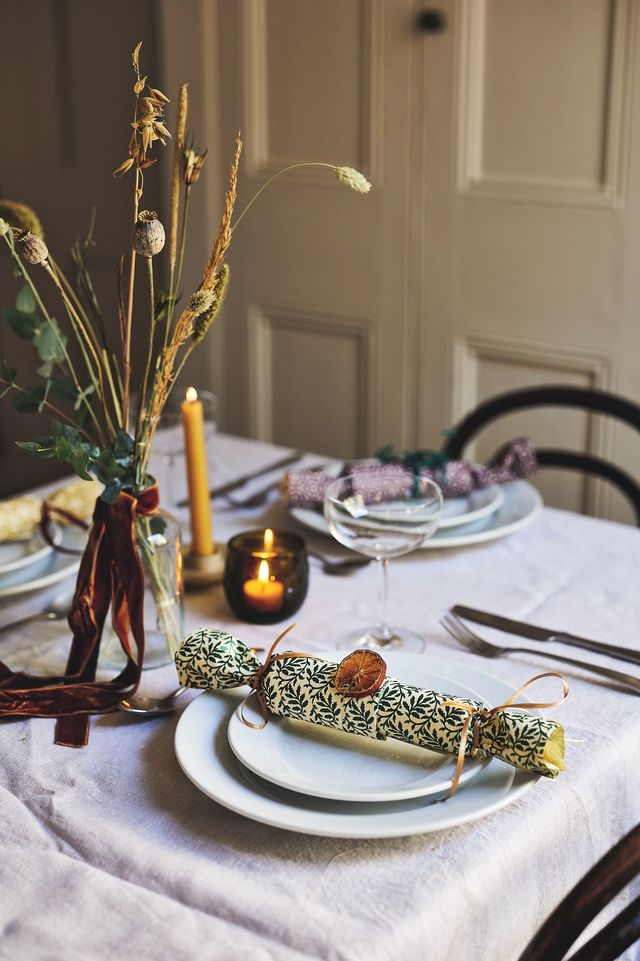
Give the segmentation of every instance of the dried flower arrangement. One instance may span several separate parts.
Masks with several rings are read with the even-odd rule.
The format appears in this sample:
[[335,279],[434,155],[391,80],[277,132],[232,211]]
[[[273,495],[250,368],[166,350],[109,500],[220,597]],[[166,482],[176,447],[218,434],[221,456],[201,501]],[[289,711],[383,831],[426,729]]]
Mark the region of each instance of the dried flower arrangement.
[[[49,253],[38,217],[26,205],[0,200],[0,233],[12,257],[16,274],[24,280],[13,309],[4,313],[16,335],[33,343],[41,363],[37,371],[42,382],[35,387],[22,386],[8,360],[0,354],[0,397],[11,391],[15,408],[22,412],[49,411],[53,416],[49,435],[16,443],[25,454],[40,459],[53,458],[69,464],[80,477],[89,480],[94,477],[104,484],[103,500],[112,504],[123,489],[137,494],[148,484],[148,463],[152,444],[166,401],[191,352],[201,343],[222,307],[231,272],[225,260],[234,230],[249,208],[273,179],[299,163],[278,172],[257,192],[233,224],[232,220],[236,199],[242,138],[237,136],[219,230],[199,286],[176,316],[186,247],[190,196],[202,170],[208,152],[196,150],[187,132],[188,90],[186,83],[180,90],[174,151],[168,235],[169,291],[155,293],[156,260],[165,248],[165,230],[156,213],[142,208],[145,172],[158,162],[153,150],[172,138],[163,118],[168,98],[140,72],[140,43],[131,55],[135,75],[133,120],[127,158],[113,171],[116,177],[133,174],[133,224],[127,272],[123,256],[118,265],[118,301],[121,353],[114,352],[87,265],[87,252],[93,243],[93,220],[86,241],[76,241],[71,250],[77,271],[77,284],[72,284]],[[149,309],[148,345],[140,381],[142,385],[136,412],[132,411],[132,379],[131,338],[138,259],[145,263]],[[68,338],[46,305],[29,270],[30,266],[42,268],[61,299],[76,347],[73,361]],[[358,192],[368,192],[371,184],[353,168],[321,164],[333,170],[338,181]]]
[[[122,350],[114,352],[85,259],[94,231],[71,248],[78,281],[72,284],[49,253],[39,220],[29,208],[11,201],[0,201],[0,234],[9,249],[16,275],[24,280],[13,310],[5,312],[13,331],[37,348],[39,386],[23,387],[6,358],[0,354],[0,396],[13,391],[13,405],[20,411],[51,412],[50,434],[17,444],[24,453],[35,458],[53,458],[70,465],[81,478],[103,483],[79,571],[69,622],[74,636],[64,678],[27,676],[0,664],[5,676],[0,713],[58,717],[56,742],[76,746],[87,743],[90,714],[112,710],[122,697],[136,691],[145,654],[144,595],[146,579],[154,597],[157,623],[172,654],[180,643],[180,624],[175,609],[174,572],[165,570],[150,528],[160,518],[157,486],[148,473],[149,455],[166,401],[192,351],[201,343],[221,308],[230,279],[226,258],[234,230],[263,187],[233,223],[242,140],[237,136],[219,230],[199,286],[178,312],[190,198],[205,163],[206,151],[197,151],[186,134],[188,95],[186,84],[180,90],[173,164],[168,242],[169,291],[156,293],[156,260],[165,249],[165,230],[156,213],[142,208],[145,172],[157,162],[153,150],[171,138],[163,117],[168,98],[140,74],[140,43],[131,56],[135,73],[133,118],[127,158],[113,171],[116,177],[133,174],[133,211],[128,271],[121,256],[117,272],[117,308]],[[137,260],[145,263],[149,314],[147,350],[142,370],[135,379],[141,386],[136,412],[132,410],[132,369],[131,346]],[[108,611],[127,662],[118,676],[107,682],[94,680],[103,630]],[[75,347],[47,308],[29,269],[33,267],[44,272],[62,302]],[[359,193],[367,192],[371,186],[357,170],[323,164],[333,170],[338,180]]]

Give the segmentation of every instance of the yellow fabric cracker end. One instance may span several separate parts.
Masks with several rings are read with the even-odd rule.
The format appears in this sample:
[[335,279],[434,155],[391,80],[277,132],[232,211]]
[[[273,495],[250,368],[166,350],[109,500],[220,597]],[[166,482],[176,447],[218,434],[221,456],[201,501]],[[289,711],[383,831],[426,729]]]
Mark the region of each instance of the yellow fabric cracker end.
[[544,747],[542,760],[549,768],[549,772],[550,776],[555,777],[560,772],[567,769],[564,762],[565,748],[564,728],[559,723],[556,729],[546,741]]

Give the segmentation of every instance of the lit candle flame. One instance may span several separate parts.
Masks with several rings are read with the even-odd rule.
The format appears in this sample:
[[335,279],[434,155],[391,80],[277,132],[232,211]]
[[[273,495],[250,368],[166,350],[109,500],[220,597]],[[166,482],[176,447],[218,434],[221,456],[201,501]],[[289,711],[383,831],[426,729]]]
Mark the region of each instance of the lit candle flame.
[[260,563],[258,573],[258,580],[262,582],[268,582],[270,577],[269,570],[268,562],[263,559]]
[[185,397],[186,401],[190,403],[194,403],[198,398],[197,390],[191,386],[186,389]]
[[264,534],[264,550],[270,552],[273,547],[274,535],[272,529],[266,528]]

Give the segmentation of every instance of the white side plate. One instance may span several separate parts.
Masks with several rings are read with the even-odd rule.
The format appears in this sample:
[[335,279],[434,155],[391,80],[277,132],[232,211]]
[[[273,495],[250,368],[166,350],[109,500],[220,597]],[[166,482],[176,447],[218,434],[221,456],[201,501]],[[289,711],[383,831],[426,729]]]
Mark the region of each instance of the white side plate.
[[[392,739],[380,741],[327,728],[307,722],[274,716],[263,730],[252,729],[243,723],[239,708],[231,718],[227,731],[231,748],[238,759],[251,771],[273,784],[314,797],[357,802],[385,802],[417,797],[433,799],[442,799],[451,786],[456,766],[456,757]],[[408,683],[456,697],[483,700],[480,696],[461,682],[425,670],[409,675],[405,666],[403,671],[395,676]],[[460,783],[466,783],[477,775],[487,762],[478,760],[465,763]],[[337,651],[331,659],[339,661],[344,655]],[[253,722],[262,720],[251,716]]]

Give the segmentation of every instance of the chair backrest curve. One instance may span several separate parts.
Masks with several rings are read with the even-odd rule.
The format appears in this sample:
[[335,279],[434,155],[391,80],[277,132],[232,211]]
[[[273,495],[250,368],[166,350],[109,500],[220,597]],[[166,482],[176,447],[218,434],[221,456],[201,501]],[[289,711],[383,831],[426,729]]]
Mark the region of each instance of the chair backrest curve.
[[[639,824],[599,860],[558,905],[524,951],[518,961],[561,961],[581,933],[609,902],[634,878],[640,874],[640,826]],[[640,936],[640,898],[636,898],[612,921],[571,957],[571,961],[613,961]]]
[[[482,403],[461,420],[443,446],[443,452],[449,459],[460,459],[469,441],[488,424],[500,417],[518,410],[544,406],[554,406],[576,408],[606,415],[625,423],[640,433],[640,406],[615,394],[597,390],[558,385],[527,388],[498,395]],[[593,474],[609,481],[619,488],[632,504],[638,526],[640,526],[640,486],[633,477],[611,464],[589,454],[557,450],[540,451],[539,460],[542,467],[559,467]]]

